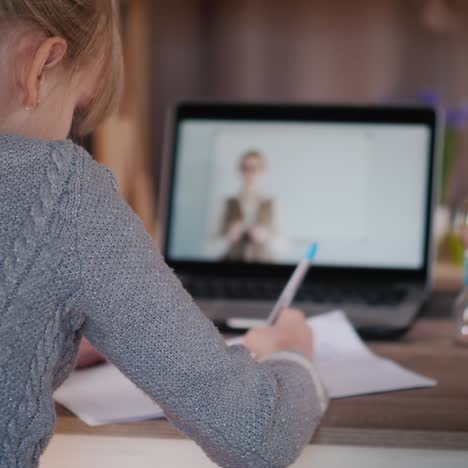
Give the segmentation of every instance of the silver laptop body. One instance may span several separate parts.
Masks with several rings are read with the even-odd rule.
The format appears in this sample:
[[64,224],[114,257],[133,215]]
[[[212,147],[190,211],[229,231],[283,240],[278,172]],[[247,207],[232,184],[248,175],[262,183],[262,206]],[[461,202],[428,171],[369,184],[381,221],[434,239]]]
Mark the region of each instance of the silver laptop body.
[[432,234],[432,216],[437,198],[437,113],[431,108],[331,106],[230,103],[185,103],[177,106],[172,115],[160,188],[159,224],[162,229],[162,249],[167,262],[174,268],[205,314],[221,327],[235,329],[247,328],[266,318],[295,266],[311,242],[319,242],[319,253],[294,304],[310,316],[341,308],[362,333],[376,336],[402,332],[412,323],[430,291],[433,249]]

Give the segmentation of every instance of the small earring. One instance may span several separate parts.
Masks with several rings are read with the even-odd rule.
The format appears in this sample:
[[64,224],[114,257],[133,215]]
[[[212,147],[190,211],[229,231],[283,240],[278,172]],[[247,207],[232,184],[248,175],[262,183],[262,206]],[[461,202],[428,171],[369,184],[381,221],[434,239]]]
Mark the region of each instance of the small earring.
[[33,107],[33,106],[28,105],[24,106],[25,110],[29,112],[33,111],[33,110],[37,109],[37,108],[40,104],[40,98],[37,98],[36,106]]

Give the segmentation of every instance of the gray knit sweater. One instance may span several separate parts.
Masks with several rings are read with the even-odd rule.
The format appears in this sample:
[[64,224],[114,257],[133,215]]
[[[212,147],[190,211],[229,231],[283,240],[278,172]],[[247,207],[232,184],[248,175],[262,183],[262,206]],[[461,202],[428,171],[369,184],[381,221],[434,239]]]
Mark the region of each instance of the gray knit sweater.
[[83,334],[115,365],[159,404],[176,427],[199,444],[217,464],[232,467],[283,467],[291,463],[310,439],[326,406],[326,400],[312,364],[304,357],[292,352],[279,353],[262,363],[255,362],[243,346],[226,347],[222,337],[199,310],[155,249],[142,224],[118,194],[115,182],[108,170],[93,161],[85,151],[69,142],[50,142],[0,135],[0,467],[35,467],[54,430],[55,412],[52,396],[54,390],[72,370],[80,340]]

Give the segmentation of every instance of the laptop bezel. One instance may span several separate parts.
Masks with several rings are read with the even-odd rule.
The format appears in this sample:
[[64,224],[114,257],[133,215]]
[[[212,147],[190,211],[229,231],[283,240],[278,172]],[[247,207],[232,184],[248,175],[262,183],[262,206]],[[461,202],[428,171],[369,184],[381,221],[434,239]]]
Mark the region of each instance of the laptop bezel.
[[282,121],[295,122],[396,124],[415,125],[427,125],[430,130],[429,162],[427,171],[428,193],[426,204],[426,217],[423,264],[419,269],[398,269],[382,268],[317,266],[311,269],[305,281],[313,281],[323,283],[333,282],[417,284],[429,288],[430,284],[433,251],[432,236],[433,210],[437,200],[438,188],[436,173],[438,166],[438,113],[434,108],[418,106],[362,106],[340,105],[293,104],[210,102],[188,102],[178,104],[169,116],[169,123],[166,135],[159,196],[158,225],[161,230],[159,239],[166,262],[180,275],[194,275],[223,276],[228,278],[245,277],[258,277],[287,278],[291,273],[294,266],[256,263],[187,261],[176,260],[170,257],[170,236],[178,149],[180,125],[185,119],[275,122]]

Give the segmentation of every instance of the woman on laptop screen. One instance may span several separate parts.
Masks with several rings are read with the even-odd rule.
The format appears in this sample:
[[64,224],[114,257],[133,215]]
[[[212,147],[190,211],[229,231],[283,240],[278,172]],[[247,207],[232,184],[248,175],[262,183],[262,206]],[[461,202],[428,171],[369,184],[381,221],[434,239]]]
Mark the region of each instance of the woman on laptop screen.
[[262,262],[268,263],[273,261],[278,253],[284,248],[284,240],[280,233],[275,199],[263,195],[261,184],[262,178],[267,168],[267,161],[265,155],[257,150],[250,150],[241,156],[239,166],[242,182],[240,193],[225,200],[218,237],[224,251],[222,259],[229,261]]

